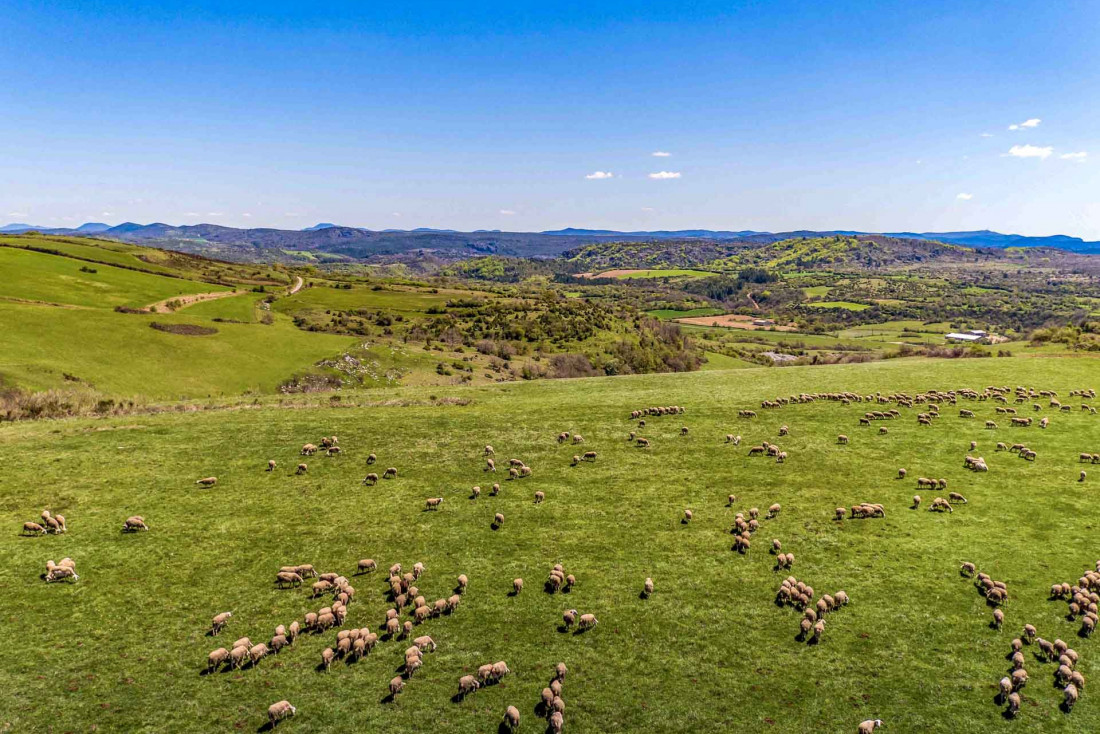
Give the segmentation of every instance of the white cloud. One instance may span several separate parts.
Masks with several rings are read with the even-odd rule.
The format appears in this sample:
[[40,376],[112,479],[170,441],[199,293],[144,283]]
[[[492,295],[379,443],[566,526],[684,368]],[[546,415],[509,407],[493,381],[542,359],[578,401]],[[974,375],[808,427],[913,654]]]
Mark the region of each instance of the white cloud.
[[614,174],[609,171],[596,171],[592,173],[585,176],[586,179],[593,180],[598,180],[609,179],[614,178]]
[[1012,131],[1016,131],[1038,127],[1042,120],[1038,118],[1031,118],[1021,123],[1009,125],[1008,129]]
[[247,218],[251,218],[252,216],[252,214],[247,212],[241,214],[241,216]]
[[1053,148],[1049,146],[1043,147],[1035,146],[1028,144],[1026,145],[1016,145],[1012,146],[1006,155],[1011,157],[1026,158],[1034,158],[1045,159],[1053,153]]
[[676,179],[682,178],[680,172],[662,171],[648,174],[648,178],[657,180]]
[[502,209],[498,212],[502,215],[507,216],[511,216],[516,214],[515,210]]
[[400,212],[393,212],[392,215],[394,217],[400,217],[402,216]]
[[670,157],[671,153],[663,151],[654,151],[651,155],[655,157]]
[[114,213],[105,211],[101,213],[102,218],[103,217],[110,217],[114,215],[112,214]]
[[7,216],[14,217],[18,217],[20,218],[29,216],[29,214],[25,212],[9,212]]
[[957,200],[966,201],[973,199],[973,194],[969,193],[959,193],[956,197]]
[[1081,152],[1067,153],[1058,157],[1063,160],[1068,160],[1080,162],[1084,162],[1088,156],[1088,151],[1079,151]]
[[220,212],[209,212],[208,211],[207,216],[214,217],[219,217],[224,216],[224,213]]
[[197,217],[202,216],[197,212],[185,212],[184,215],[186,217]]
[[986,138],[990,138],[993,137],[993,134],[986,132],[982,132],[981,134],[980,132],[980,137]]
[[651,212],[655,211],[655,208],[651,207],[643,207],[642,206],[641,211],[646,212]]

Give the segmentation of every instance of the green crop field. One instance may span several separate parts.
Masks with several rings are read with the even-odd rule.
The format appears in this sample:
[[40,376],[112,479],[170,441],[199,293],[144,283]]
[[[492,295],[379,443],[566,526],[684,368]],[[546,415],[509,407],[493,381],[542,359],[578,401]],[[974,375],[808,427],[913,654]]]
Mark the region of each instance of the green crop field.
[[[299,708],[285,731],[494,731],[506,705],[519,707],[525,732],[544,730],[534,711],[555,663],[566,662],[567,729],[577,732],[658,731],[851,732],[862,719],[881,718],[889,732],[1087,732],[1100,727],[1094,681],[1100,680],[1100,638],[1081,639],[1063,601],[1047,600],[1051,583],[1076,580],[1097,561],[1094,481],[1077,483],[1079,451],[1100,451],[1100,418],[1079,410],[1067,391],[1096,382],[1095,360],[1016,358],[980,360],[902,360],[830,367],[759,369],[441,388],[397,388],[364,407],[279,407],[279,398],[263,399],[257,409],[47,421],[0,426],[4,460],[0,579],[7,623],[0,627],[1,719],[7,731],[258,731],[270,703],[286,697]],[[352,578],[359,558],[427,567],[417,585],[428,600],[450,596],[459,573],[471,580],[458,610],[415,628],[439,643],[393,703],[385,695],[409,642],[383,640],[366,659],[318,671],[321,649],[335,643],[335,631],[308,635],[253,668],[203,675],[207,653],[244,635],[266,643],[275,628],[331,602],[300,589],[276,590],[272,582],[280,565],[304,563],[348,575],[357,591],[346,624],[379,628],[387,608],[385,572]],[[1057,389],[1074,412],[1051,415],[1051,427],[982,429],[995,404],[959,400],[978,415],[966,421],[948,404],[932,427],[920,427],[907,407],[884,435],[856,424],[869,405],[820,401],[763,411],[758,402],[793,393],[844,390],[866,393],[982,387],[992,383]],[[1024,648],[1029,680],[1020,717],[1009,723],[994,700],[1010,647],[1025,622],[1043,637],[1064,639],[1081,654],[1078,668],[1090,682],[1071,715],[1062,712],[1051,665]],[[797,641],[800,613],[774,603],[781,578],[790,574],[814,587],[817,596],[844,589],[852,603],[830,614],[819,645]],[[970,500],[949,515],[909,509],[916,476],[942,477]],[[991,609],[958,569],[965,560],[1008,585],[1005,629],[991,629]],[[779,518],[763,521],[746,554],[731,551],[734,513],[781,502]],[[497,660],[506,660],[512,674],[460,701],[453,700],[459,677]],[[18,528],[46,508],[67,518],[67,535],[20,538]],[[886,518],[835,522],[832,508],[863,502],[883,503]],[[69,556],[77,563],[78,583],[43,583],[45,561]],[[541,584],[555,562],[578,579],[571,593],[547,594]],[[570,608],[597,616],[599,624],[585,634],[560,630],[561,613]],[[342,455],[300,458],[300,445],[338,434]],[[633,408],[684,405],[685,415],[649,417],[644,430],[628,417]],[[749,445],[774,441],[790,454],[786,463],[746,456]],[[399,477],[363,487],[371,451]],[[773,537],[797,557],[793,569],[777,572],[769,548]],[[995,449],[995,441],[1025,442],[1038,453],[1034,463]],[[973,439],[990,472],[973,474],[961,467]],[[533,468],[533,477],[508,482],[504,468],[514,456]],[[234,616],[219,638],[206,636],[212,616],[227,610]],[[123,518],[144,515],[149,532],[120,533]],[[496,447],[497,474],[484,473],[483,445]],[[583,433],[584,446],[558,445],[559,431]],[[626,440],[629,430],[650,438],[653,447],[639,450]],[[597,451],[597,460],[569,466],[578,449]],[[423,512],[425,497],[445,497],[439,512]],[[648,600],[639,595],[646,576],[657,586]],[[520,596],[508,595],[517,576],[528,582]],[[194,481],[217,475],[217,488],[201,489]],[[723,442],[728,432],[744,436],[740,448]],[[757,409],[757,420],[737,419],[744,408]],[[490,527],[496,511],[507,518],[500,529]]]
[[684,310],[664,309],[654,310],[647,312],[652,316],[664,320],[669,320],[683,318],[718,315],[725,313],[724,309],[716,308],[694,308],[696,309]]
[[449,299],[484,298],[484,294],[467,291],[443,290],[433,293],[427,289],[415,289],[409,288],[376,290],[366,287],[356,287],[345,289],[318,286],[304,289],[296,294],[279,300],[275,305],[275,310],[286,313],[310,310],[339,309],[343,310],[361,308],[408,312],[423,312],[432,307],[443,307]]
[[620,279],[640,279],[663,278],[681,278],[685,277],[696,278],[710,277],[715,274],[711,272],[684,269],[648,269],[644,270],[636,270],[619,274],[614,277]]

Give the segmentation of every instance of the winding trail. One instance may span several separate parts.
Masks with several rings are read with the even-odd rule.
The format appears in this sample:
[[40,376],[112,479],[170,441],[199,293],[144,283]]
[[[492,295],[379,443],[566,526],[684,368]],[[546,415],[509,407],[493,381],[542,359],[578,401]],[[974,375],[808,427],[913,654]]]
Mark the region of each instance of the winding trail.
[[235,295],[239,295],[239,292],[232,290],[206,293],[183,295],[171,297],[143,307],[143,310],[152,312],[153,310],[160,311],[166,308],[167,304],[174,301],[180,304],[174,311],[178,311],[188,306],[201,302],[218,299]]
[[303,287],[304,283],[302,276],[296,276],[296,282],[293,287],[289,291],[289,295],[292,295],[296,293]]

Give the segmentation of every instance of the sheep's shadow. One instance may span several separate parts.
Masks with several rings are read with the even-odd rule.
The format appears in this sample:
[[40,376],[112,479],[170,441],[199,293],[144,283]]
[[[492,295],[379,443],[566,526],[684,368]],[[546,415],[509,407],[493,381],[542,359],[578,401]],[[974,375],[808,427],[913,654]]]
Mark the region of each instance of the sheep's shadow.
[[1086,639],[1090,638],[1090,635],[1083,627],[1077,631],[1077,636],[1082,639]]
[[1016,718],[1016,714],[1011,711],[1011,710],[1006,708],[1001,714],[1002,718],[1006,720],[1012,720]]
[[588,630],[588,628],[582,628],[578,627],[573,633],[574,636],[577,636],[585,634]]
[[821,640],[819,637],[815,637],[811,636],[805,643],[809,646],[816,646],[821,644]]
[[315,672],[322,673],[328,672],[328,668],[323,662],[318,664],[314,667]]
[[498,725],[497,734],[511,734],[513,730],[506,722],[502,721]]
[[1072,707],[1067,702],[1063,701],[1059,706],[1059,710],[1063,713],[1068,715],[1072,712]]
[[519,595],[519,591],[518,591],[514,589],[513,590],[508,592],[507,595],[509,597],[515,597]]
[[491,523],[491,530],[495,531],[499,530],[502,526],[494,521],[494,522]]
[[564,624],[560,624],[557,628],[558,632],[563,634],[568,633],[570,628]]
[[645,600],[649,598],[649,596],[644,590],[639,593],[638,598],[642,600]]
[[395,703],[396,697],[394,693],[389,693],[380,700],[380,704],[386,704]]
[[1001,706],[1005,705],[1007,701],[1007,697],[1004,693],[999,691],[994,697],[993,700],[994,705]]
[[450,699],[452,703],[457,704],[462,703],[465,699],[466,695],[462,692],[458,692],[453,695]]
[[275,725],[273,721],[268,721],[261,725],[257,730],[257,732],[269,732],[275,730]]

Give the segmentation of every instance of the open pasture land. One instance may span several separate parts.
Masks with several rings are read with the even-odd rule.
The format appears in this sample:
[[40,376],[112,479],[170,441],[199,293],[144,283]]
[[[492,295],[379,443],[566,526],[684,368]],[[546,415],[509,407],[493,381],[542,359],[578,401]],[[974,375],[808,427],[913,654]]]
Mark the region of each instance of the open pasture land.
[[[1067,392],[1096,382],[1092,359],[1003,359],[987,360],[900,360],[852,365],[532,382],[467,388],[397,389],[370,408],[280,408],[272,397],[255,409],[27,423],[0,427],[4,462],[0,578],[6,622],[0,629],[0,720],[9,731],[258,731],[266,722],[266,706],[285,697],[297,707],[297,716],[277,727],[284,731],[493,732],[508,704],[521,710],[523,732],[545,730],[534,709],[557,661],[569,665],[564,691],[566,731],[854,732],[859,721],[881,717],[888,732],[1086,732],[1100,728],[1100,637],[1081,639],[1064,602],[1047,600],[1051,583],[1075,581],[1098,560],[1096,475],[1079,484],[1079,452],[1100,452],[1100,417],[1081,410]],[[364,660],[316,669],[337,631],[303,635],[293,645],[242,670],[204,674],[208,652],[244,636],[267,643],[275,629],[332,602],[272,584],[281,565],[307,563],[348,576],[357,591],[344,626],[379,628],[387,611],[385,569],[420,562],[427,568],[416,584],[428,601],[451,596],[459,573],[470,579],[458,610],[415,627],[439,643],[393,703],[385,699],[410,642],[383,640]],[[929,427],[917,425],[916,408],[899,407],[902,417],[860,429],[857,419],[878,405],[821,401],[763,410],[759,401],[804,392],[851,390],[862,394],[992,385],[1055,388],[1073,412],[1042,411],[1050,427],[1011,428],[992,402],[960,400]],[[1087,684],[1071,714],[1062,712],[1052,664],[1023,648],[1030,678],[1015,722],[994,701],[1010,648],[1026,622],[1076,648]],[[798,641],[800,612],[774,603],[780,582],[789,573],[822,594],[845,590],[852,603],[830,614],[819,645]],[[1008,586],[1004,629],[991,629],[992,609],[958,568],[965,560]],[[908,510],[918,476],[941,478],[970,501],[947,515],[926,511],[936,492],[921,489],[922,509]],[[500,682],[454,701],[459,677],[500,659],[513,671]],[[67,516],[68,534],[21,538],[19,528],[46,508]],[[734,514],[760,507],[761,523],[746,554],[732,552]],[[43,583],[44,562],[69,556],[77,563],[79,582]],[[834,521],[834,507],[881,502],[885,518]],[[542,585],[555,562],[577,578],[570,593],[547,594]],[[568,608],[595,615],[600,623],[584,634],[558,629]],[[342,455],[299,457],[300,446],[336,434]],[[640,430],[630,411],[660,405],[684,405],[684,415],[649,416]],[[786,463],[746,455],[765,439],[790,453]],[[1025,443],[1038,453],[1033,463],[994,449],[997,441]],[[792,570],[776,571],[771,539],[796,556]],[[507,480],[508,459],[519,458],[534,470],[530,478]],[[234,612],[220,637],[205,635],[215,613]],[[399,476],[363,487],[363,476],[393,466]],[[119,532],[129,515],[143,515],[148,532]],[[989,472],[963,470],[966,453],[984,456]],[[497,472],[483,472],[486,443],[495,446]],[[353,576],[358,558],[379,564],[373,575]],[[583,445],[557,444],[559,431],[582,433]],[[629,430],[651,440],[648,450],[626,441]],[[570,466],[573,454],[596,451],[597,459]],[[444,497],[441,510],[423,511],[428,497]],[[217,475],[217,487],[203,490],[195,480]],[[524,592],[510,597],[514,577],[526,579]],[[772,502],[783,506],[776,519],[762,519]],[[652,597],[640,595],[646,576],[656,583]],[[725,434],[742,435],[740,447],[725,443]]]
[[723,315],[689,317],[675,319],[678,323],[701,326],[731,328],[749,330],[761,330],[792,331],[793,327],[779,324],[772,326],[758,326],[752,322],[758,317],[740,314],[721,314]]
[[598,278],[635,279],[671,278],[701,278],[714,276],[712,272],[684,269],[616,269],[597,273],[588,273],[580,274],[581,277]]

